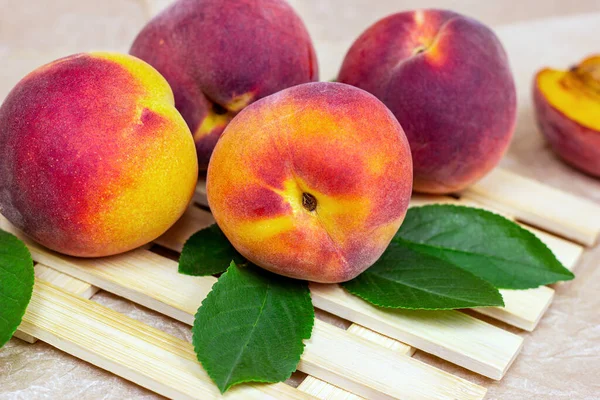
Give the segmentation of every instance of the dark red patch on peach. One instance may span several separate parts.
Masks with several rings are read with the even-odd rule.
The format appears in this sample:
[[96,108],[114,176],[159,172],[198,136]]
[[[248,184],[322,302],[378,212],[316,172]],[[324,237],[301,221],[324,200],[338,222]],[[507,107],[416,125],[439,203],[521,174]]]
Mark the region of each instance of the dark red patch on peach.
[[[130,74],[118,64],[86,55],[77,55],[53,64],[40,72],[32,73],[10,93],[0,109],[0,120],[9,122],[0,126],[0,204],[11,204],[2,210],[11,221],[16,221],[19,227],[28,226],[30,232],[36,232],[36,239],[42,242],[51,236],[56,241],[57,232],[85,229],[87,217],[100,211],[102,204],[87,202],[81,191],[101,191],[104,199],[110,199],[113,193],[100,189],[100,183],[113,182],[125,183],[126,178],[117,166],[106,165],[102,160],[116,153],[126,152],[112,134],[120,131],[134,113],[134,101],[114,103],[114,99],[123,97],[123,88],[128,88],[127,96],[135,97],[142,90],[133,83]],[[70,237],[59,238],[67,243]]]
[[[153,65],[169,82],[174,92],[176,106],[194,134],[215,103],[234,114],[247,104],[288,87],[316,80],[318,75],[315,51],[309,36],[301,20],[284,0],[179,0],[148,23],[134,41],[130,53]],[[205,169],[216,140],[222,132],[222,128],[217,128],[209,135],[197,137],[197,147],[201,171]]]

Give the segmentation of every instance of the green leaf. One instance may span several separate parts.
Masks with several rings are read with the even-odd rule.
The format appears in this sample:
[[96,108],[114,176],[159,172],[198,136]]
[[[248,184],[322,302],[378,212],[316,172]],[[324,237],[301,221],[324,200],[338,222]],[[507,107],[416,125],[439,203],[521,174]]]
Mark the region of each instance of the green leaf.
[[314,312],[307,283],[273,274],[253,265],[238,267],[233,261],[230,266],[215,284],[197,312],[193,329],[193,342],[198,359],[214,382],[223,393],[233,385],[245,382],[280,382],[288,378],[296,368],[304,348],[303,340],[310,338],[314,321]]
[[401,243],[392,242],[378,261],[372,266],[356,278],[342,284],[349,292],[377,306],[395,308],[422,309],[451,309],[484,306],[503,306],[503,299],[499,292],[491,284],[452,264],[439,258],[415,251]]
[[563,266],[545,244],[534,235],[513,222],[499,215],[483,210],[469,207],[449,205],[430,205],[410,209],[394,240],[418,252],[439,258],[466,270],[500,288],[513,289],[529,289],[563,280],[573,279],[574,275]]
[[179,261],[179,272],[186,275],[199,276],[213,275],[225,271],[232,260],[237,263],[241,263],[245,260],[234,248],[220,229],[216,223],[210,226],[197,232],[190,237],[184,245]]
[[20,324],[32,295],[34,283],[34,275],[33,262],[30,254],[25,244],[13,235],[4,231],[0,230],[0,347],[2,347],[12,336]]

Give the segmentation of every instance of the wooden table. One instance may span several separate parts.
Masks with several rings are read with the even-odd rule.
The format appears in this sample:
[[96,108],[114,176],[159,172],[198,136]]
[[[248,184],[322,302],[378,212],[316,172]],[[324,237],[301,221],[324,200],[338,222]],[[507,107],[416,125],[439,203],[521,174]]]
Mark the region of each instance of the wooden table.
[[[555,15],[561,13],[559,6],[569,13],[600,8],[595,1],[578,1],[566,6],[563,1],[523,2],[520,7],[507,13],[499,13],[499,4],[483,6],[477,2],[455,1],[430,1],[426,4],[455,6],[457,10],[475,15],[490,24],[519,20],[517,24],[497,26],[496,30],[508,51],[518,84],[519,106],[517,129],[511,149],[502,163],[505,168],[600,203],[600,181],[585,176],[557,161],[535,128],[530,97],[531,81],[534,71],[543,66],[567,67],[589,53],[600,52],[597,28],[600,24],[600,13],[530,21],[531,16]],[[576,271],[577,280],[556,286],[557,293],[551,308],[533,334],[507,328],[525,337],[525,348],[502,382],[491,381],[419,352],[414,356],[489,388],[488,399],[537,398],[568,399],[594,399],[600,394],[597,372],[600,367],[600,298],[597,287],[600,280],[600,247],[587,251]],[[3,61],[0,71],[0,99],[26,73],[40,64],[74,52],[90,49],[110,49],[126,51],[133,37],[148,17],[169,1],[108,0],[81,4],[68,0],[59,0],[53,3],[53,10],[47,11],[45,3],[37,0],[9,7],[21,9],[14,17],[4,12],[0,17],[0,55]],[[14,339],[0,351],[0,398],[34,398],[44,396],[67,399],[130,398],[157,398],[154,394],[60,352],[41,342],[31,346]],[[332,0],[322,1],[290,1],[305,18],[317,45],[321,63],[322,79],[334,77],[346,49],[355,36],[375,19],[394,10],[395,2],[387,1],[371,6],[372,1],[347,1],[340,11]],[[189,327],[103,292],[97,295],[94,300],[176,336],[190,339]],[[9,10],[8,1],[0,0],[0,9]],[[45,18],[40,24],[31,22],[36,18]],[[404,1],[409,8],[416,1]]]

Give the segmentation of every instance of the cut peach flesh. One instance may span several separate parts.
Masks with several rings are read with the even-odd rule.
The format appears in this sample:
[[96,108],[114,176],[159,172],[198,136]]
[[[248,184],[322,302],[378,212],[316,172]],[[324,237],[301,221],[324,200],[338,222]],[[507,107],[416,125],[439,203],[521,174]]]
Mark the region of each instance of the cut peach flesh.
[[548,69],[541,70],[537,77],[537,84],[540,91],[548,103],[567,117],[583,126],[596,131],[600,131],[600,56],[593,56],[567,71]]

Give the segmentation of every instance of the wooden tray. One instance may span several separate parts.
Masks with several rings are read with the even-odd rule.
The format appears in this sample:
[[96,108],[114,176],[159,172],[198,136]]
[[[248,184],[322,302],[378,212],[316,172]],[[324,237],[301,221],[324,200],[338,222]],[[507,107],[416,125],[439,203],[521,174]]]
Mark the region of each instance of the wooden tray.
[[[154,252],[160,247],[179,252],[186,239],[194,232],[215,222],[206,208],[205,188],[199,184],[195,201],[176,225],[149,247],[102,259],[78,259],[57,254],[44,248],[25,237],[0,216],[0,227],[16,234],[26,242],[36,263],[36,284],[32,300],[17,336],[30,342],[40,339],[59,349],[167,397],[186,399],[208,399],[221,396],[198,362],[190,344],[102,306],[89,299],[99,290],[108,291],[180,321],[191,325],[196,310],[217,278],[211,277],[191,277],[178,274],[176,261]],[[352,322],[347,331],[318,319],[297,369],[309,375],[297,388],[281,383],[236,386],[226,394],[225,398],[270,399],[358,399],[362,397],[377,399],[482,399],[486,394],[485,388],[433,367],[410,357],[417,348],[497,381],[504,376],[523,345],[521,337],[461,311],[416,311],[379,309],[347,293],[336,285],[310,284],[314,306]],[[460,198],[424,196],[413,196],[411,206],[439,202],[472,205],[497,211],[517,221],[540,237],[554,252],[567,268],[574,268],[586,245],[594,245],[600,232],[600,206],[498,168],[478,184],[461,194]],[[475,311],[527,331],[534,330],[553,298],[554,290],[548,286],[524,291],[503,290],[506,308],[480,308]]]

